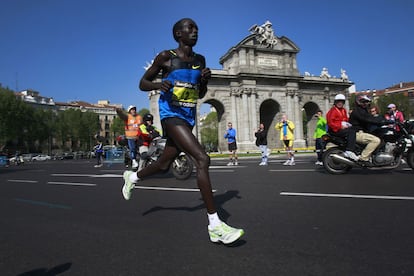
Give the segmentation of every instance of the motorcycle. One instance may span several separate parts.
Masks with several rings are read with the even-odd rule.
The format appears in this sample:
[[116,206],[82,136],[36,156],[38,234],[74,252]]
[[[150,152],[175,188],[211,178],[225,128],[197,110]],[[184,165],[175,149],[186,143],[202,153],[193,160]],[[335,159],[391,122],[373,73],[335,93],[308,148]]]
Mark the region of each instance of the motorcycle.
[[[326,171],[332,174],[344,174],[348,172],[354,167],[361,167],[373,170],[389,170],[397,168],[405,157],[408,166],[412,169],[414,169],[414,123],[407,121],[403,123],[396,122],[396,124],[399,128],[398,132],[394,127],[385,127],[381,128],[381,134],[377,135],[381,138],[381,144],[372,154],[369,165],[365,163],[351,160],[345,156],[346,139],[332,135],[328,133],[321,137],[326,143],[327,150],[324,153],[322,158],[324,167]],[[361,145],[357,143],[355,152],[358,156],[363,150],[365,145]]]
[[[193,171],[194,167],[193,163],[189,157],[182,151],[174,160],[170,166],[170,169],[175,177],[179,180],[184,180],[188,179],[191,175]],[[149,146],[148,151],[143,157],[144,161],[143,167],[146,167],[155,162],[156,162],[163,152],[166,144],[166,139],[159,137],[154,138]],[[125,164],[129,166],[131,165],[131,161],[129,157],[129,149],[125,137],[120,136],[116,139],[120,145],[124,146],[126,154],[125,155]]]
[[[193,163],[189,157],[182,151],[174,160],[171,165],[170,169],[175,177],[180,180],[188,179],[191,175],[194,167]],[[147,153],[144,157],[144,167],[146,167],[158,160],[164,150],[166,142],[165,138],[157,137],[152,140]]]

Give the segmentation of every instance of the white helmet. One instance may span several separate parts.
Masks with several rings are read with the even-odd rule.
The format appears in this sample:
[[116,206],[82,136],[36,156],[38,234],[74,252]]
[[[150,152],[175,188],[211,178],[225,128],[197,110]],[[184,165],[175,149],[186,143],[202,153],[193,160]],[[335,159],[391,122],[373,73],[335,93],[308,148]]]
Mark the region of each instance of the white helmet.
[[130,105],[127,110],[128,114],[129,113],[131,109],[136,109],[136,106],[132,105]]
[[346,99],[344,95],[342,94],[337,94],[334,99],[334,101],[346,101]]

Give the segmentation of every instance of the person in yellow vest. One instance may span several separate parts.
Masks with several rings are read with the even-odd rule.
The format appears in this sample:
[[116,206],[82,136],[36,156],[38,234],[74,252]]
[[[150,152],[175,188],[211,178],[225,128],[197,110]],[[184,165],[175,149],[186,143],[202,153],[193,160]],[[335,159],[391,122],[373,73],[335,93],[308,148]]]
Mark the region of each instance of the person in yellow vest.
[[294,134],[294,130],[295,126],[293,122],[287,119],[287,116],[284,114],[281,121],[276,124],[275,129],[279,131],[280,131],[280,139],[283,143],[285,146],[287,153],[288,157],[287,161],[282,164],[285,165],[295,165],[293,147]]
[[125,134],[130,152],[130,157],[132,161],[132,168],[134,169],[138,168],[137,155],[137,143],[139,135],[140,129],[139,127],[142,123],[142,118],[136,111],[136,106],[130,105],[127,110],[127,114],[122,108],[117,108],[116,111],[121,120],[123,120],[125,124]]
[[149,148],[150,145],[153,139],[158,137],[161,135],[161,131],[156,128],[153,124],[153,115],[148,113],[143,116],[143,123],[140,125],[139,150],[140,157],[138,171],[142,170],[144,168],[145,160],[147,159],[147,155]]

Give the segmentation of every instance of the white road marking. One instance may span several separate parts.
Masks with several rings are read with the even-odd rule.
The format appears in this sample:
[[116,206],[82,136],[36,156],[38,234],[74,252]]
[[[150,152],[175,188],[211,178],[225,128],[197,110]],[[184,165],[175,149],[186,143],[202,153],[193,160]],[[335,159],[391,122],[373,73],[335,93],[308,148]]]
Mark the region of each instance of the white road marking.
[[36,183],[39,181],[33,180],[16,180],[8,179],[10,180],[6,180],[10,182],[14,182],[29,183]]
[[314,169],[284,169],[276,170],[272,169],[268,171],[275,172],[314,172],[318,170]]
[[82,183],[66,182],[47,182],[47,184],[58,185],[62,185],[79,186],[97,186],[97,184],[89,183]]
[[245,168],[248,166],[243,166],[237,165],[231,166],[224,165],[220,166],[209,166],[209,169],[230,169],[235,168],[233,169],[240,168]]
[[[156,190],[171,191],[175,191],[192,192],[200,192],[200,190],[198,189],[179,188],[158,187],[154,186],[141,186],[135,185],[134,189],[135,188],[137,189],[152,190]],[[213,192],[216,192],[216,190],[213,190]]]
[[298,196],[319,197],[325,197],[346,198],[351,198],[372,199],[376,199],[397,200],[414,200],[414,197],[402,196],[390,196],[372,195],[368,195],[348,194],[332,194],[312,193],[305,193],[285,192],[281,192],[280,195],[285,196]]
[[104,174],[100,175],[92,174],[51,174],[51,176],[58,176],[69,177],[67,176],[74,177],[85,177],[102,178],[118,178],[122,177],[122,174]]

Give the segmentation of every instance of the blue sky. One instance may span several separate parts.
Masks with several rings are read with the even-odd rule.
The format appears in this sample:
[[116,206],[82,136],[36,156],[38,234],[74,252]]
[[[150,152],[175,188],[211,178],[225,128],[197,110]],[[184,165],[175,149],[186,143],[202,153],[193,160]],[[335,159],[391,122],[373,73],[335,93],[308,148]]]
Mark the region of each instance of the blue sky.
[[195,51],[205,55],[209,68],[220,69],[219,58],[249,34],[248,29],[254,24],[263,24],[267,19],[272,22],[275,33],[278,37],[285,36],[294,42],[300,49],[297,59],[299,71],[319,75],[322,68],[327,67],[331,75],[340,76],[340,69],[345,68],[351,81],[355,82],[357,90],[386,88],[399,82],[414,81],[414,22],[412,18],[414,11],[414,0],[344,1],[310,1],[306,0],[286,1],[273,0],[253,1],[230,1],[226,0],[192,1],[175,0],[171,2],[165,1],[120,0],[113,1],[97,0],[1,0],[0,5],[0,84],[15,90],[33,89],[60,102],[79,100],[95,103],[103,98],[127,106],[134,103],[140,109],[149,106],[147,94],[138,89],[138,83],[144,72],[144,66],[162,50],[175,48],[177,45],[172,36],[172,25],[182,17],[191,17],[198,23],[200,36]]

